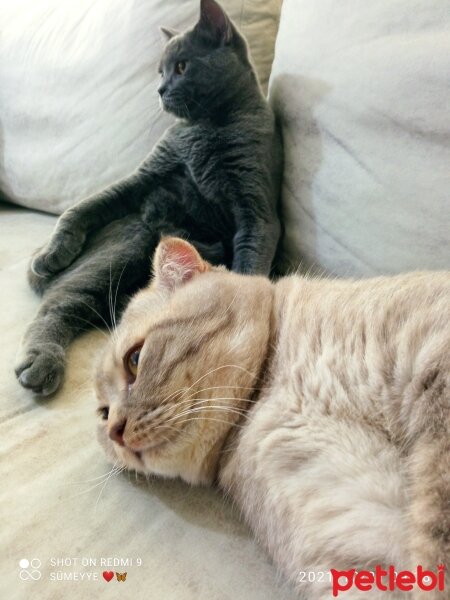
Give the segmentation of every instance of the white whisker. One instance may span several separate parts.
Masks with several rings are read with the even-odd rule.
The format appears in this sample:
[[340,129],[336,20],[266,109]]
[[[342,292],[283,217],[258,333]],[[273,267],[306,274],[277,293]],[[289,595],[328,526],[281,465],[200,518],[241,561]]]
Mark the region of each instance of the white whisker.
[[117,327],[116,313],[117,303],[118,292],[121,280],[124,272],[129,262],[129,260],[127,260],[127,261],[123,267],[120,274],[117,285],[115,295],[113,306],[113,311],[112,320],[114,331],[116,331]]
[[[125,467],[122,467],[115,471],[116,472],[111,472],[111,473],[108,478],[104,481],[98,497],[96,503],[95,502],[94,512],[96,512],[99,501],[108,482],[111,478],[112,476],[116,476],[117,475],[124,470],[125,470]],[[118,461],[117,460],[114,466],[115,467],[116,466]]]
[[[244,411],[225,406],[209,406],[205,407],[191,408],[179,414],[174,416],[167,420],[167,423],[172,423],[170,422],[176,421],[186,416],[202,412],[206,413],[210,410],[212,411],[225,412],[231,414],[236,414],[242,417],[245,417],[247,413]],[[229,423],[230,425],[233,423]]]
[[107,329],[112,336],[114,334],[108,324],[104,318],[96,309],[91,306],[86,302],[80,299],[80,303],[81,302],[84,304],[96,314],[101,320],[104,324]]
[[208,417],[204,416],[206,417],[191,417],[183,421],[182,424],[187,423],[191,421],[200,420],[206,420],[213,421],[231,426],[239,428],[244,428],[244,426],[234,423],[234,424],[224,420],[216,419],[212,417]]
[[226,364],[212,369],[205,374],[200,377],[188,388],[183,392],[182,396],[193,388],[202,380],[209,376],[210,375],[222,369],[229,368],[235,368],[247,373],[253,377],[256,375],[243,367],[236,365],[230,364]]

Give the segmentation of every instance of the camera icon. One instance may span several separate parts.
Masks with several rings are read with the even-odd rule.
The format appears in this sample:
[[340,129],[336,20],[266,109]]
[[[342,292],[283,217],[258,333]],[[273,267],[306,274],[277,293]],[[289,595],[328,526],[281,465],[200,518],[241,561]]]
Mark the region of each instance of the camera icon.
[[39,570],[41,566],[41,562],[38,558],[34,558],[30,561],[25,558],[19,561],[20,572],[19,573],[19,577],[24,581],[31,579],[35,581],[39,580],[42,575]]

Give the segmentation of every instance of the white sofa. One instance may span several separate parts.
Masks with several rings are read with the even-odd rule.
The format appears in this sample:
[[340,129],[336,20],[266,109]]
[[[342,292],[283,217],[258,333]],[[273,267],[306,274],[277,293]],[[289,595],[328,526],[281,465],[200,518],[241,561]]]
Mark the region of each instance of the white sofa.
[[[142,598],[160,600],[281,600],[295,597],[232,509],[214,490],[191,488],[177,481],[143,481],[121,475],[104,483],[99,477],[110,469],[95,439],[95,403],[91,376],[105,340],[102,332],[89,332],[72,344],[64,386],[53,398],[38,401],[16,383],[12,367],[22,333],[40,303],[27,286],[25,273],[31,252],[49,236],[58,213],[82,196],[131,171],[167,124],[166,117],[155,116],[154,68],[159,48],[157,25],[182,26],[196,17],[198,0],[106,0],[90,1],[22,0],[12,4],[0,1],[0,145],[0,190],[11,203],[0,204],[0,452],[2,547],[1,567],[2,597],[13,599]],[[270,84],[270,98],[281,120],[286,150],[283,208],[286,229],[285,266],[318,268],[339,276],[398,272],[412,268],[449,268],[450,226],[450,17],[447,0],[379,0],[369,4],[351,0],[284,0]],[[281,2],[277,0],[223,1],[249,38],[263,84],[268,80]],[[21,559],[41,561],[40,579],[20,579],[33,569],[18,566]],[[98,581],[53,581],[78,573],[97,573]],[[104,581],[102,571],[128,572],[126,582]],[[134,564],[102,566],[101,559],[131,559]],[[96,560],[96,565],[82,566],[82,558]],[[54,560],[79,559],[60,566]]]

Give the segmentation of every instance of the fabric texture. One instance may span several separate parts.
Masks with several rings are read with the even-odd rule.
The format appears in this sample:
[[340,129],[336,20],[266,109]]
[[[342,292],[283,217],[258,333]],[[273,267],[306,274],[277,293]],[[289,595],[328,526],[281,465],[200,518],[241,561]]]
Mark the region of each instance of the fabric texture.
[[450,267],[450,13],[448,0],[380,0],[363,4],[357,0],[284,0],[270,87],[270,98],[282,122],[285,151],[285,173],[283,189],[283,208],[286,231],[285,248],[286,267],[307,269],[313,267],[341,276],[393,273],[414,269],[441,269]]
[[[190,487],[180,482],[155,479],[148,482],[123,473],[107,480],[99,478],[111,469],[96,438],[96,401],[94,397],[92,374],[106,340],[102,332],[92,332],[78,339],[71,348],[64,386],[54,398],[37,400],[16,382],[13,370],[14,359],[24,330],[40,302],[27,286],[25,273],[31,252],[47,238],[55,223],[55,217],[0,205],[0,304],[1,326],[0,369],[0,453],[2,548],[0,563],[3,597],[13,600],[97,600],[105,594],[111,599],[203,600],[288,600],[293,594],[279,582],[275,570],[230,505],[214,489]],[[40,559],[42,576],[38,581],[20,579],[19,559]],[[50,579],[81,572],[96,572],[98,581],[57,581]],[[126,582],[104,582],[102,571],[128,572]],[[99,564],[101,558],[133,559],[133,565],[105,567]],[[52,565],[51,559],[78,558],[80,562],[65,566]],[[80,566],[82,557],[97,559],[97,566]],[[139,557],[143,561],[140,568],[135,562]]]
[[[159,26],[164,25],[181,30],[196,23],[199,12],[199,0],[43,0],[20,0],[0,3],[0,188],[12,202],[58,214],[82,198],[129,174],[148,153],[173,118],[161,112],[156,90],[159,79],[157,68],[163,46]],[[222,4],[249,40],[253,59],[265,90],[269,77],[278,22],[281,0],[223,0]]]

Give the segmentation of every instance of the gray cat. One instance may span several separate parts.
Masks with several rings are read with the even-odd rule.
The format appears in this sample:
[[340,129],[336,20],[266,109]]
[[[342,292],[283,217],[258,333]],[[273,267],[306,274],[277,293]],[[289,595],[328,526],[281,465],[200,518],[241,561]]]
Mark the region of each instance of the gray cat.
[[277,211],[282,160],[281,142],[274,116],[263,95],[249,57],[246,41],[215,0],[201,0],[200,19],[192,29],[182,34],[163,28],[168,41],[160,63],[161,83],[158,90],[163,108],[176,116],[177,120],[133,174],[97,195],[81,201],[62,215],[49,242],[33,258],[29,272],[30,286],[45,297],[37,316],[26,332],[16,370],[19,382],[37,394],[49,395],[59,387],[64,373],[66,349],[74,337],[87,328],[114,321],[126,304],[128,296],[147,283],[151,257],[161,235],[175,235],[189,239],[209,262],[226,266],[242,273],[269,274],[280,236],[280,224]]

